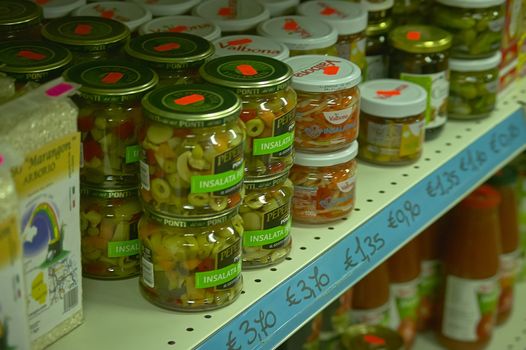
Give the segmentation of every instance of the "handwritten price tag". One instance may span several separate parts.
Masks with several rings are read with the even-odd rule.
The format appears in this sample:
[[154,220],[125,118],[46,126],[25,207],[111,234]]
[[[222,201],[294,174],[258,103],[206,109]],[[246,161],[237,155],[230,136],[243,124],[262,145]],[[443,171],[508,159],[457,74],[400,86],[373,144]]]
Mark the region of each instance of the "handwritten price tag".
[[520,135],[520,128],[512,122],[504,131],[498,132],[494,132],[491,137],[489,146],[491,151],[496,155],[511,145]]
[[366,236],[362,239],[358,236],[355,237],[355,245],[354,249],[350,248],[346,248],[345,254],[344,265],[345,271],[348,271],[356,267],[361,263],[370,262],[371,258],[375,256],[385,245],[385,241],[378,232],[372,236]]
[[[274,312],[259,310],[258,317],[250,320],[243,320],[240,324],[238,329],[246,336],[246,343],[249,347],[258,340],[261,341],[265,338],[268,337],[271,332],[273,327],[277,324],[277,318]],[[232,331],[230,331],[225,345],[227,350],[242,350],[242,346],[237,344],[237,340]]]
[[460,184],[460,179],[455,170],[445,171],[433,177],[428,183],[426,187],[426,191],[429,196],[433,198],[437,196],[443,196],[447,195],[455,188]]
[[319,295],[330,282],[330,279],[328,275],[324,273],[320,273],[319,269],[316,265],[313,269],[312,273],[307,276],[307,279],[303,279],[297,282],[296,287],[290,286],[287,289],[285,298],[289,307],[301,304],[303,301],[315,298]]
[[400,224],[404,224],[409,227],[412,225],[421,213],[421,209],[419,205],[414,203],[407,199],[404,203],[402,208],[394,210],[390,210],[387,225],[389,228],[396,229]]

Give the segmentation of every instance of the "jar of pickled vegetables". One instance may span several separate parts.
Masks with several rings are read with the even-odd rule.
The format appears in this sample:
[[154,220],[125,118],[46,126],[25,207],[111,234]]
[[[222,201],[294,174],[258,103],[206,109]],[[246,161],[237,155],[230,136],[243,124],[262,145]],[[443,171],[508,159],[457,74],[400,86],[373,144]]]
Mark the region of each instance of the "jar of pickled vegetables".
[[294,145],[296,150],[304,152],[328,152],[347,147],[357,138],[360,108],[360,94],[358,86],[361,80],[361,73],[359,68],[348,60],[337,57],[317,55],[306,55],[289,58],[284,62],[291,66],[294,72],[292,84],[298,96],[298,104],[296,110],[295,141]]
[[140,63],[146,65],[155,70],[159,76],[159,86],[163,86],[190,83],[198,83],[200,79],[198,72],[199,67],[209,58],[214,54],[214,46],[207,40],[195,35],[183,33],[153,33],[136,37],[129,42],[125,48],[125,53]]
[[336,28],[338,33],[338,38],[336,46],[338,52],[337,56],[349,60],[357,65],[362,71],[366,71],[366,36],[365,32],[367,25],[367,11],[364,6],[346,1],[332,0],[334,1],[320,1],[316,0],[303,3],[298,7],[298,13],[320,21],[326,22]]
[[505,19],[505,0],[437,0],[433,9],[433,23],[453,34],[453,45],[451,51],[451,56],[455,58],[461,58],[470,59],[487,57],[491,56],[500,50],[503,35],[503,31]]
[[154,304],[167,309],[182,311],[197,311],[215,309],[232,303],[240,294],[242,290],[241,237],[243,233],[243,222],[235,209],[226,213],[200,220],[185,218],[175,218],[163,216],[146,211],[139,223],[139,230],[141,265],[140,285],[143,296]]
[[260,3],[266,7],[269,12],[271,17],[274,17],[288,15],[295,13],[296,8],[300,1],[301,0],[256,0]]
[[287,64],[269,57],[253,55],[237,55],[216,58],[204,64],[200,69],[200,73],[204,80],[209,83],[233,90],[239,95],[242,101],[241,119],[245,123],[247,131],[247,141],[245,149],[245,179],[250,180],[258,178],[274,176],[292,167],[296,100],[296,94],[291,86],[292,70]]
[[241,192],[244,173],[244,158],[245,128],[239,117],[241,106],[239,98],[232,92],[225,89],[208,85],[189,84],[158,88],[146,95],[142,102],[145,113],[145,120],[139,135],[139,141],[142,148],[141,165],[141,197],[146,208],[151,211],[179,217],[208,217],[229,211],[241,203]]
[[364,0],[360,2],[365,8],[368,12],[368,25],[378,24],[384,22],[388,21],[392,21],[392,11],[394,4],[394,0]]
[[35,40],[40,39],[41,22],[43,17],[42,8],[31,1],[25,0],[2,0],[0,3],[0,42],[13,39],[18,40]]
[[192,16],[165,16],[156,18],[146,23],[139,28],[139,35],[162,32],[185,33],[199,36],[207,40],[212,41],[220,37],[221,35],[221,30],[219,26],[211,21],[203,18]]
[[81,6],[86,5],[86,0],[50,0],[32,0],[42,7],[43,11],[43,15],[45,19],[52,19],[57,18],[64,17],[68,15],[73,11]]
[[201,0],[128,0],[136,3],[144,7],[150,11],[154,17],[169,16],[175,15],[179,15],[187,13],[195,6],[200,3]]
[[291,250],[292,238],[290,234],[291,228],[291,202],[293,191],[293,187],[287,172],[274,178],[248,182],[244,182],[245,194],[240,210],[240,214],[243,220],[244,231],[243,236],[243,268],[254,268],[266,266],[278,263],[284,260]]
[[96,187],[82,186],[81,191],[80,213],[81,227],[82,268],[84,277],[103,279],[118,279],[132,277],[139,274],[139,244],[137,226],[142,213],[142,208],[139,201],[137,187],[122,189],[103,190]]
[[233,35],[219,38],[213,42],[215,47],[215,54],[217,57],[224,56],[228,56],[242,54],[251,54],[267,56],[281,61],[289,57],[289,50],[287,46],[270,38],[254,35]]
[[494,110],[496,104],[499,81],[499,65],[501,61],[501,55],[499,51],[492,56],[488,58],[468,60],[450,59],[450,77],[451,81],[450,88],[450,95],[448,105],[448,116],[457,119],[474,119],[486,117]]
[[393,49],[390,56],[389,74],[391,78],[409,81],[421,86],[427,91],[427,107],[424,114],[426,125],[426,140],[436,138],[447,122],[449,87],[449,51],[452,41],[452,36],[447,31],[431,26],[409,25],[394,28],[389,34],[389,40]]
[[47,40],[63,46],[69,49],[73,54],[75,63],[86,61],[113,58],[119,55],[121,50],[130,37],[130,33],[127,27],[121,23],[110,19],[93,17],[85,16],[87,17],[65,17],[49,21],[42,30],[42,36]]
[[310,18],[303,16],[283,16],[270,19],[260,24],[257,29],[259,35],[265,36],[284,44],[289,48],[291,56],[310,54],[314,54],[338,56],[338,51],[335,45],[338,39],[338,31],[331,25],[322,21],[315,21]]
[[82,153],[80,178],[83,183],[104,188],[118,188],[136,186],[138,181],[140,148],[138,142],[138,128],[142,120],[142,111],[140,99],[146,92],[154,88],[158,80],[156,73],[150,69],[136,64],[108,60],[102,61],[85,62],[73,66],[64,73],[64,79],[82,85],[79,89],[79,94],[73,98],[79,109],[78,122],[78,129],[81,133],[82,145]]
[[369,24],[366,30],[367,39],[366,44],[367,75],[365,80],[370,80],[383,79],[388,77],[389,65],[389,55],[390,51],[388,41],[388,34],[392,26],[392,21],[388,19],[385,21],[372,24]]
[[294,194],[292,204],[292,211],[293,219],[299,222],[310,223],[327,223],[345,217],[350,214],[355,204],[355,183],[357,163],[355,159],[358,152],[358,144],[355,140],[348,148],[330,153],[308,153],[296,152],[294,164],[291,170],[290,177],[294,185]]
[[405,81],[385,79],[366,82],[360,88],[362,94],[359,138],[360,145],[359,155],[361,159],[374,163],[384,165],[397,165],[410,163],[419,159],[422,153],[425,135],[424,122],[424,112],[426,108],[427,98],[426,91],[419,86]]

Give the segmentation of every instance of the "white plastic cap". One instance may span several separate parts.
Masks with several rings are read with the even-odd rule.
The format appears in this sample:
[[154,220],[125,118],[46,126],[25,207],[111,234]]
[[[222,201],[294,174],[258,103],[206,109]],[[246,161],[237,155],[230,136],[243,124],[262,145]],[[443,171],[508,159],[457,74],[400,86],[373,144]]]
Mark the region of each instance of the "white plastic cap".
[[376,1],[366,0],[362,0],[361,3],[368,12],[382,11],[387,10],[393,7],[394,5],[394,0],[386,0]]
[[283,60],[289,57],[289,50],[286,45],[266,37],[251,35],[233,35],[220,38],[213,41],[215,48],[215,54],[217,57],[224,56],[244,54],[250,54],[266,56],[274,58],[278,60]]
[[329,1],[318,1],[316,0],[303,3],[298,6],[298,13],[302,15],[322,20],[334,26],[341,35],[346,35],[358,33],[363,31],[367,28],[368,12],[361,4],[335,0]]
[[462,60],[458,59],[450,59],[449,63],[449,67],[451,71],[468,72],[474,72],[483,71],[491,69],[498,67],[501,62],[501,52],[499,51],[492,56],[487,58],[479,59]]
[[146,23],[139,28],[139,34],[142,35],[151,33],[166,32],[183,32],[199,36],[210,41],[212,41],[220,37],[221,33],[221,29],[214,23],[209,20],[200,17],[190,16],[168,16],[164,17],[160,17],[152,20]]
[[44,18],[49,19],[59,18],[66,16],[76,9],[86,4],[86,0],[50,0],[44,3],[36,0],[31,0],[36,3],[43,8],[43,12]]
[[136,0],[128,0],[126,1],[134,2],[145,7],[151,12],[153,16],[163,16],[178,15],[183,14],[191,10],[195,6],[200,3],[201,0]]
[[439,3],[450,6],[454,7],[469,8],[482,8],[501,5],[505,3],[506,0],[435,0]]
[[294,13],[296,8],[300,1],[298,0],[256,0],[260,3],[266,7],[272,17],[287,15]]
[[127,25],[131,32],[135,31],[138,27],[152,19],[152,15],[150,11],[144,7],[135,3],[116,1],[106,1],[102,2],[91,3],[76,9],[72,14],[76,16],[92,16],[108,18],[119,21]]
[[354,141],[346,148],[335,152],[325,153],[305,153],[298,151],[295,152],[295,157],[294,162],[296,165],[312,167],[319,167],[332,166],[345,163],[350,161],[356,157],[358,152],[358,142]]

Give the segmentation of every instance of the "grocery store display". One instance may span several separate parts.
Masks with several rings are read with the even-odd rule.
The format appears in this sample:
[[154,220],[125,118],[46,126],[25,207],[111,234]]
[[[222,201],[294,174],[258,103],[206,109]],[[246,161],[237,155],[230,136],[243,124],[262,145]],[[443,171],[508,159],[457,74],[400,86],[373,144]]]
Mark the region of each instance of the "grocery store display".
[[133,2],[115,1],[99,1],[101,2],[92,3],[82,6],[73,11],[72,16],[90,16],[116,20],[126,25],[129,29],[132,32],[136,31],[140,26],[152,19],[152,13],[145,7]]
[[266,7],[269,12],[271,17],[275,17],[280,16],[289,15],[294,13],[298,4],[300,3],[300,0],[256,0],[260,3]]
[[147,8],[151,12],[154,17],[168,16],[185,14],[191,10],[195,6],[199,4],[201,0],[137,0],[127,0],[133,2]]
[[40,38],[40,32],[43,15],[41,7],[30,1],[26,0],[0,0],[0,41],[15,39],[18,40],[36,40]]
[[64,17],[68,15],[73,11],[78,8],[86,4],[86,0],[32,0],[41,7],[43,11],[43,15],[45,19],[52,19],[57,18]]
[[139,34],[141,35],[153,33],[163,32],[186,33],[196,35],[210,41],[217,39],[221,36],[221,28],[210,20],[194,16],[162,16],[154,19],[146,23],[139,28]]
[[229,36],[224,36],[213,41],[215,48],[215,54],[217,57],[244,54],[251,54],[268,56],[281,61],[289,57],[289,50],[287,46],[270,38],[254,35],[231,35]]
[[352,305],[350,316],[353,324],[379,325],[387,327],[390,325],[390,298],[389,275],[387,264],[383,263],[371,271],[353,286]]
[[366,43],[366,50],[367,72],[366,80],[371,80],[387,78],[389,70],[389,55],[388,34],[392,27],[392,19],[386,19],[385,21],[377,23],[369,23],[366,30],[366,34],[367,38]]

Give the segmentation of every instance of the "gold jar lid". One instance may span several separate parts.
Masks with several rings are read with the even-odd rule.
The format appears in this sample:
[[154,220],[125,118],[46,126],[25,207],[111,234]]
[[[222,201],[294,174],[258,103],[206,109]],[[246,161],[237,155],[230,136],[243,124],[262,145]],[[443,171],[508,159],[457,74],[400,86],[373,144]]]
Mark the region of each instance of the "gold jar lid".
[[423,25],[405,25],[397,27],[390,32],[389,37],[389,41],[394,48],[411,53],[433,53],[445,51],[451,47],[452,43],[452,35],[448,32],[442,29],[436,27]]
[[386,34],[391,30],[393,23],[392,19],[388,18],[385,21],[374,23],[369,24],[366,29],[366,35],[369,36],[375,36],[383,34]]
[[12,29],[16,29],[25,28],[40,23],[43,15],[42,8],[31,1],[21,0],[2,0],[0,3],[0,32],[8,31]]

